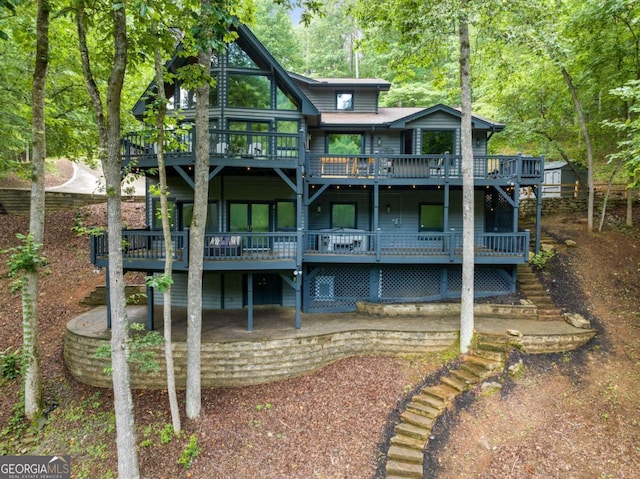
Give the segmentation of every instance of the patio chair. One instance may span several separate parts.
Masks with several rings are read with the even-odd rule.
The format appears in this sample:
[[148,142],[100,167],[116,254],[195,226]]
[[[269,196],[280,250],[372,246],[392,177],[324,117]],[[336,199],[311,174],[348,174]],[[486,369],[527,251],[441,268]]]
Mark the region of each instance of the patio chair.
[[262,154],[262,144],[258,142],[255,142],[250,144],[247,151],[249,156],[261,156]]

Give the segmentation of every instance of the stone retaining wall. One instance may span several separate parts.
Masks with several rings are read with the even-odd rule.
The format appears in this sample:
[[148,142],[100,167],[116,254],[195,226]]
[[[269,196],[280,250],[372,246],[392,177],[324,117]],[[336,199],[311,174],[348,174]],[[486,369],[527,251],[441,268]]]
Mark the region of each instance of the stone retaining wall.
[[[46,211],[52,211],[72,209],[92,204],[105,203],[107,198],[103,195],[98,195],[61,192],[53,191],[47,191],[45,194],[45,207]],[[7,214],[29,214],[30,200],[30,189],[4,188],[0,188],[0,213]],[[144,197],[132,197],[133,201],[144,201]]]
[[[360,313],[372,316],[397,317],[402,316],[451,316],[458,317],[462,308],[460,303],[405,303],[391,304],[360,302],[356,302],[356,311]],[[474,304],[474,314],[477,316],[487,316],[496,318],[503,317],[514,319],[537,319],[538,311],[537,305],[529,304],[524,304],[515,306],[506,304]]]
[[[396,356],[444,350],[455,345],[459,336],[457,331],[443,332],[412,332],[359,330],[306,337],[255,341],[202,343],[202,387],[243,386],[270,382],[307,374],[342,358],[359,355],[375,355]],[[67,329],[64,344],[64,357],[67,366],[72,375],[82,382],[96,387],[112,387],[111,378],[103,372],[109,362],[95,357],[95,352],[99,347],[109,343],[108,337],[93,337],[81,336]],[[162,389],[166,387],[166,378],[163,348],[157,348],[157,359],[160,366],[158,373],[142,373],[135,365],[131,369],[132,388]],[[184,388],[186,383],[186,343],[180,342],[173,345],[177,387]]]
[[[574,214],[578,213],[586,215],[587,209],[587,198],[566,198],[555,197],[551,198],[543,198],[542,203],[542,216],[552,216],[556,214]],[[519,214],[520,219],[527,219],[531,218],[535,219],[536,209],[536,198],[521,200]],[[627,200],[618,198],[609,198],[607,204],[609,208],[615,206],[626,206]],[[601,210],[603,201],[603,195],[596,195],[595,199],[594,208],[598,215]],[[634,204],[636,207],[638,203],[637,199]]]

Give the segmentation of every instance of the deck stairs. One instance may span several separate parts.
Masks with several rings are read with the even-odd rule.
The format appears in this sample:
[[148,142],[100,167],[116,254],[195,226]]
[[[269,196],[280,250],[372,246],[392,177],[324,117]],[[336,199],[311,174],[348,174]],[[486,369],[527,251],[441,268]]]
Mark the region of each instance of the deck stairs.
[[458,367],[439,379],[439,384],[421,388],[410,400],[401,414],[399,422],[396,427],[387,452],[386,479],[423,478],[423,462],[425,449],[431,436],[432,428],[437,419],[453,402],[457,397],[490,377],[501,375],[505,367],[510,342],[506,335],[477,335],[474,347],[469,354],[463,356]]

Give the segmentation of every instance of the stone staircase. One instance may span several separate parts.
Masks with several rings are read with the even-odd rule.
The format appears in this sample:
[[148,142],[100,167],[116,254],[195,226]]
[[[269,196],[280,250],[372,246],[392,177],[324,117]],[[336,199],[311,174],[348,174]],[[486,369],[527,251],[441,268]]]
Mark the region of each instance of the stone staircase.
[[562,312],[557,307],[545,289],[540,282],[537,276],[528,264],[521,264],[517,266],[517,283],[519,288],[530,302],[537,306],[538,310],[538,320],[559,320],[562,316]]
[[439,415],[461,394],[490,377],[502,374],[506,363],[509,340],[507,336],[482,334],[477,336],[475,344],[470,354],[463,356],[459,368],[449,371],[448,375],[441,377],[437,385],[424,387],[412,397],[400,416],[400,421],[395,428],[395,434],[391,439],[387,454],[386,473],[387,479],[423,478],[423,467],[424,451],[430,437],[432,428]]

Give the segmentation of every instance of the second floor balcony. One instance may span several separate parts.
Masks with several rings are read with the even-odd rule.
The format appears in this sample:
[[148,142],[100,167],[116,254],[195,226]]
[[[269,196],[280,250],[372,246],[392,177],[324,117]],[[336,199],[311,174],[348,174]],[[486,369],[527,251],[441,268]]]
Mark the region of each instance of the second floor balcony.
[[[296,269],[303,263],[441,263],[462,263],[462,231],[397,234],[389,232],[346,229],[332,229],[302,232],[226,233],[206,234],[202,253],[205,270],[241,270]],[[480,264],[518,264],[528,261],[530,235],[528,231],[507,233],[477,233],[474,237],[475,263]],[[139,230],[124,230],[122,234],[122,248],[125,270],[159,271],[163,269],[166,255],[161,231]],[[172,239],[174,269],[185,271],[189,266],[189,230],[173,232]],[[94,265],[105,267],[108,263],[108,252],[107,235],[103,234],[91,237],[91,259]]]

